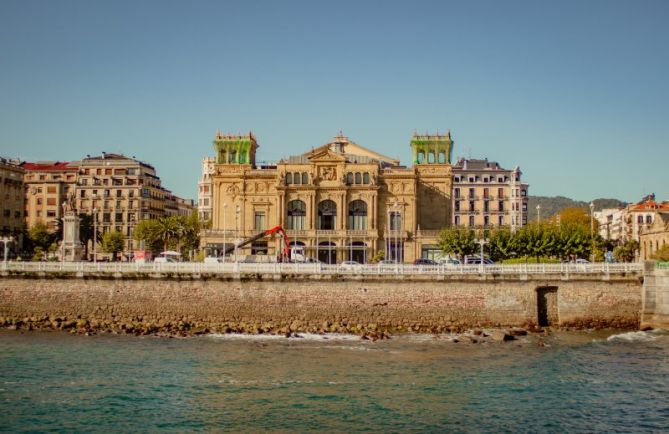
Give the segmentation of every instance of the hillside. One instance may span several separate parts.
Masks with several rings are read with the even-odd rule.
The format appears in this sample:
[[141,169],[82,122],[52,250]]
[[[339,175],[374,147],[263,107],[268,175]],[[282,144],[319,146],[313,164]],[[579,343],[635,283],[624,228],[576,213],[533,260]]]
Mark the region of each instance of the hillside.
[[[562,196],[551,197],[539,196],[530,196],[528,202],[528,221],[534,221],[537,217],[536,205],[541,205],[541,219],[548,218],[558,213],[565,208],[570,208],[574,207],[579,208],[589,209],[589,202],[578,201]],[[626,206],[626,203],[616,199],[599,198],[592,200],[595,206],[594,210],[597,211],[607,208],[614,208]]]

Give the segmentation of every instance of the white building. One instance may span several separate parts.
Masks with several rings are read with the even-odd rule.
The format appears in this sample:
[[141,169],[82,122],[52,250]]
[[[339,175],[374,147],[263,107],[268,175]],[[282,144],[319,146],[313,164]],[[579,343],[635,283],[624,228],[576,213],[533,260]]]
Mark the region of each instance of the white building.
[[215,158],[211,157],[205,157],[202,161],[202,175],[198,184],[198,203],[197,207],[200,220],[204,221],[211,220],[212,216],[212,177],[215,171]]

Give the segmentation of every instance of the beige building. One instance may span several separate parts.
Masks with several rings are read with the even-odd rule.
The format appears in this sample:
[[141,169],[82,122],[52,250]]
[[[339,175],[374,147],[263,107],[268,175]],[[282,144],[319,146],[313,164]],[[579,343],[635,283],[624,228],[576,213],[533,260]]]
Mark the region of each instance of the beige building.
[[44,161],[42,162],[25,162],[21,164],[25,172],[24,178],[25,190],[25,223],[28,229],[32,227],[38,222],[44,223],[51,232],[58,229],[58,222],[63,216],[63,203],[74,197],[77,182],[79,162],[64,162]]
[[[0,158],[0,238],[7,238],[11,237],[13,241],[8,243],[9,251],[19,251],[22,245],[22,235],[24,227],[24,170],[16,161]],[[0,259],[4,253],[4,245],[0,243]]]
[[[450,135],[414,135],[411,140],[413,167],[402,166],[398,160],[387,157],[357,144],[340,134],[330,142],[303,154],[290,157],[272,165],[256,165],[257,142],[254,135],[233,136],[217,133],[214,143],[216,162],[213,177],[212,229],[204,232],[203,245],[210,251],[222,252],[224,243],[230,247],[235,239],[241,240],[278,225],[284,227],[292,244],[304,247],[308,256],[330,263],[352,260],[366,262],[380,251],[387,258],[408,262],[421,257],[431,257],[438,254],[437,240],[439,231],[450,223],[452,218],[452,169],[450,164],[453,142]],[[244,255],[264,253],[276,257],[280,252],[280,239],[261,239],[237,253]]]
[[655,201],[655,194],[650,194],[637,203],[627,206],[624,211],[622,221],[623,221],[622,240],[624,242],[631,240],[641,241],[640,237],[642,232],[650,229],[653,224],[655,216],[659,213],[669,212],[669,202],[659,203]]
[[669,244],[669,210],[665,210],[663,211],[657,211],[654,213],[653,222],[648,226],[642,229],[640,233],[640,256],[641,260],[645,260],[650,259],[653,254],[665,246]]
[[496,162],[477,159],[460,159],[453,167],[453,218],[452,223],[457,226],[463,226],[481,228],[489,228],[505,226],[515,230],[527,224],[528,207],[528,191],[529,185],[521,180],[522,173],[518,167],[510,170],[504,169]]

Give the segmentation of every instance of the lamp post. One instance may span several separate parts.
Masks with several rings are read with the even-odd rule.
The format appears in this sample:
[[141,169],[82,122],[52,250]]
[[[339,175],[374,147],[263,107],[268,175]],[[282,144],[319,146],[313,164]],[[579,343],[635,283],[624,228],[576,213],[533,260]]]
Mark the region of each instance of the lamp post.
[[480,269],[483,270],[484,266],[484,245],[488,243],[488,242],[485,238],[481,238],[476,241],[480,246]]
[[536,207],[537,213],[537,222],[540,222],[540,214],[541,206],[539,203]]
[[8,256],[8,243],[12,242],[14,241],[12,237],[3,236],[0,240],[3,244],[4,256],[4,261],[6,267]]
[[93,217],[93,224],[94,228],[93,237],[92,244],[93,242],[93,260],[95,264],[97,261],[96,245],[97,243],[97,211],[96,204],[95,202],[97,198],[97,194],[93,194],[92,197],[92,201],[93,209],[92,207]]
[[236,226],[235,234],[235,238],[236,236],[234,247],[235,245],[235,254],[234,252],[235,259],[235,263],[239,262],[238,261],[238,248],[237,248],[239,237],[239,221],[240,209],[240,205],[236,205],[235,218],[235,228]]
[[227,246],[226,244],[227,240],[226,235],[226,225],[225,220],[226,222],[227,203],[223,203],[223,242],[224,240],[223,247],[223,263],[225,263]]
[[594,204],[592,201],[589,205],[590,213],[590,225],[591,247],[591,262],[594,262],[594,221],[593,216],[594,208]]
[[400,210],[401,206],[400,203],[396,203],[395,206],[396,210],[397,210],[395,215],[400,218],[399,219],[399,224],[396,224],[395,231],[395,257],[396,263],[399,263],[399,249],[398,245],[399,239],[399,227],[401,227],[401,221],[402,219]]

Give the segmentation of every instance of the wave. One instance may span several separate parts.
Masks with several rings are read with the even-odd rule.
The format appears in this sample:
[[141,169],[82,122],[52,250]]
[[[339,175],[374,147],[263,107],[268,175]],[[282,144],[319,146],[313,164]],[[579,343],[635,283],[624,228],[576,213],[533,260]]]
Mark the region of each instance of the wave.
[[658,328],[657,330],[628,332],[619,334],[612,335],[607,338],[607,341],[614,341],[637,342],[648,342],[657,340],[658,338],[667,334],[667,332]]
[[256,334],[258,335],[239,333],[212,333],[205,336],[216,339],[235,340],[267,341],[268,340],[276,341],[285,340],[293,340],[316,341],[320,342],[325,341],[361,341],[361,337],[357,335],[345,334],[326,334],[304,333],[296,333],[289,337],[279,334]]

